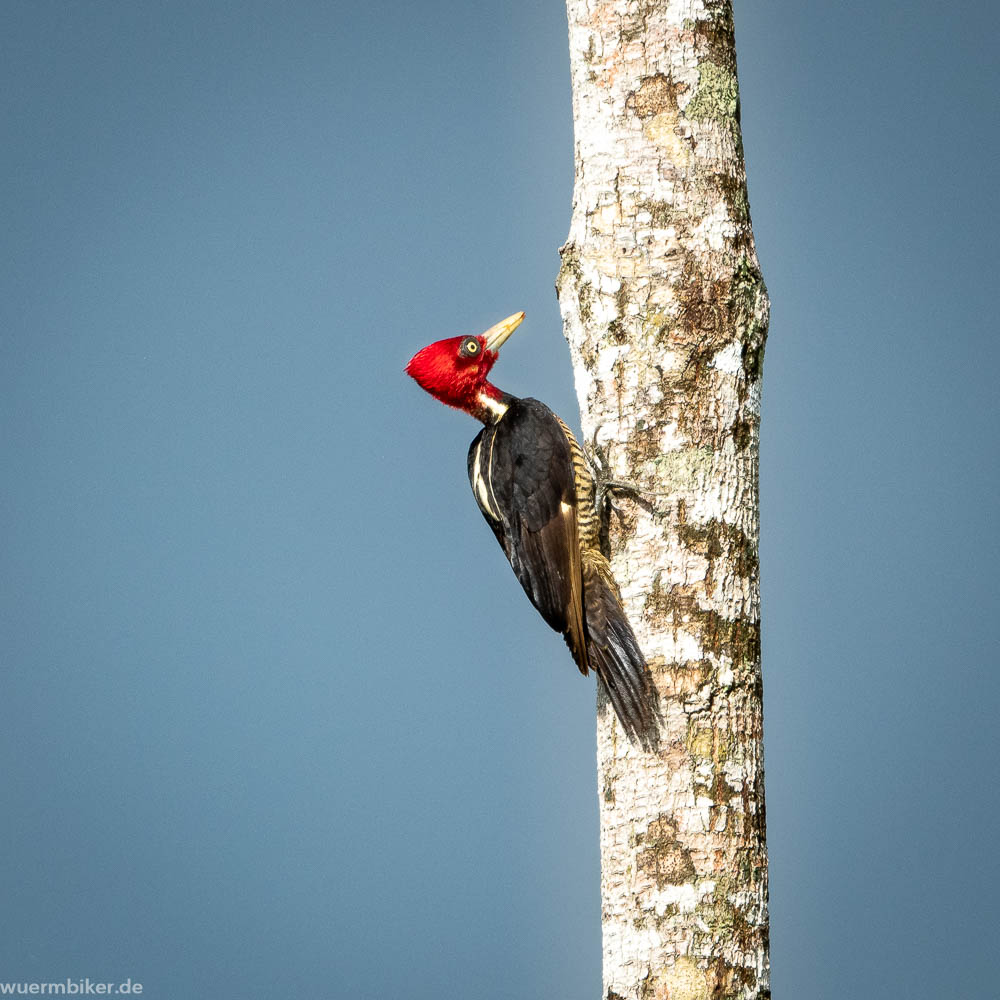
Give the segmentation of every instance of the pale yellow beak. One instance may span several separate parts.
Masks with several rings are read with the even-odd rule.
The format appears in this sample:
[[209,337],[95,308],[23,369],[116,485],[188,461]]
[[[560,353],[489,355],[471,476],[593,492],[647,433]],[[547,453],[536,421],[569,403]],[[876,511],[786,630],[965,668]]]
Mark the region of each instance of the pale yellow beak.
[[485,349],[496,353],[525,318],[525,313],[521,311],[506,318],[489,329],[482,335],[485,339]]

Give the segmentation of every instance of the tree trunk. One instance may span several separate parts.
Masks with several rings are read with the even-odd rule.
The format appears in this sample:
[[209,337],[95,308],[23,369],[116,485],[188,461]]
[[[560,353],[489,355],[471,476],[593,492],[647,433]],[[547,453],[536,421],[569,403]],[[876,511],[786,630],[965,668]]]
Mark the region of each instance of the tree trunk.
[[769,306],[750,224],[742,149],[731,1],[722,0],[567,0],[575,125],[574,212],[557,285],[582,413],[584,437],[607,461],[610,476],[650,490],[636,499],[618,498],[609,523],[609,549],[626,608],[655,677],[662,716],[660,750],[647,754],[624,737],[602,694],[599,698],[598,739],[605,1000],[696,1000],[769,997],[767,883],[764,810],[758,566],[758,460],[760,377]]

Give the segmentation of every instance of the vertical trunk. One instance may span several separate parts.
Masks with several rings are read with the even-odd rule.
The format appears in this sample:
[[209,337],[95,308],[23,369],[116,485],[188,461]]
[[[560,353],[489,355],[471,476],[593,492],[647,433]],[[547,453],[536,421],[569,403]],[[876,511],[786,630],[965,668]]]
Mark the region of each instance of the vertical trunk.
[[655,491],[634,500],[621,499],[610,523],[610,551],[627,610],[653,670],[661,700],[663,744],[657,754],[645,754],[625,739],[607,705],[600,706],[598,726],[605,999],[674,1000],[768,996],[767,893],[763,781],[758,562],[758,448],[760,376],[769,307],[751,232],[742,150],[731,1],[725,0],[567,0],[572,70],[576,168],[573,216],[557,285],[583,416],[584,437],[606,458],[611,476]]

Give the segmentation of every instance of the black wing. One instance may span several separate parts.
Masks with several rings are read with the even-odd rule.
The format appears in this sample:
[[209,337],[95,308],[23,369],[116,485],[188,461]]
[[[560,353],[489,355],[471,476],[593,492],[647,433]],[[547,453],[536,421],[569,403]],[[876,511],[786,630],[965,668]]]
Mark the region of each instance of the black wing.
[[468,469],[473,492],[488,524],[495,534],[529,599],[552,628],[563,633],[581,671],[587,674],[588,664],[583,616],[583,586],[580,547],[576,516],[576,491],[569,443],[557,419],[545,405],[533,399],[515,400],[497,424],[486,427],[470,446]]

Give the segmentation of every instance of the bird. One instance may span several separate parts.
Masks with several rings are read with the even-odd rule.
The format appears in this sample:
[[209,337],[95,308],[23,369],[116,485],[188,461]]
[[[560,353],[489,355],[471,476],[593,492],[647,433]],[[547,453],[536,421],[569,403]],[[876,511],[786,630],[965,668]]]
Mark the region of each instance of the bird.
[[404,369],[429,395],[480,420],[484,426],[471,444],[466,465],[476,503],[496,537],[525,593],[548,625],[562,634],[582,675],[594,669],[623,728],[629,739],[649,751],[657,745],[656,698],[649,667],[628,621],[610,565],[600,546],[600,516],[595,504],[597,486],[587,456],[564,421],[538,399],[514,397],[487,381],[500,349],[525,317],[518,311],[477,336],[457,336],[436,341],[416,352]]

